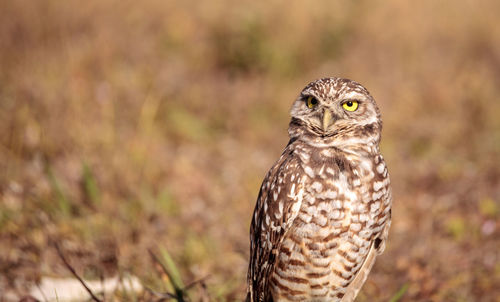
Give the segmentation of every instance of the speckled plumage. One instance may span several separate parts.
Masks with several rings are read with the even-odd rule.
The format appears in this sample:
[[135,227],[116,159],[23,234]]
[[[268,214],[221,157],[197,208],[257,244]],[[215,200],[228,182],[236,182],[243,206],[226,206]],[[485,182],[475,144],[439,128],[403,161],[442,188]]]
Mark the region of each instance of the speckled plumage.
[[[353,301],[364,282],[374,262],[375,257],[384,250],[391,218],[391,197],[390,182],[385,162],[379,151],[379,144],[382,125],[377,105],[366,89],[356,82],[338,78],[325,78],[313,82],[306,86],[294,103],[291,110],[292,118],[289,127],[290,141],[279,159],[266,175],[260,190],[251,225],[250,235],[251,241],[247,301]],[[346,101],[356,101],[360,105],[353,113],[341,107]],[[313,108],[306,106],[307,98],[313,96],[318,104]]]

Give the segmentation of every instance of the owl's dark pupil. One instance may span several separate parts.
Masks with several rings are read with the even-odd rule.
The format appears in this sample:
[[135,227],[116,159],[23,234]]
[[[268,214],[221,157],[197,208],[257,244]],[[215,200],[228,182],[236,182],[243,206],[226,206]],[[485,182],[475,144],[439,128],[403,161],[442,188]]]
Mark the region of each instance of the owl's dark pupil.
[[312,98],[310,102],[312,105],[316,105],[318,101],[316,100],[318,99]]
[[349,101],[346,103],[348,107],[354,106],[353,105],[352,101]]

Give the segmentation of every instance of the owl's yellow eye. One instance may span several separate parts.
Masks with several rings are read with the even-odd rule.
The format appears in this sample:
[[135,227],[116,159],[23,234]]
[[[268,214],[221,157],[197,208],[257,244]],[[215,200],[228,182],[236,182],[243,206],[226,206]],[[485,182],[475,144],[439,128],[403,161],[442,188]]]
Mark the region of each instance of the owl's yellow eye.
[[309,96],[306,101],[306,103],[307,107],[311,109],[315,107],[316,105],[317,107],[318,101],[315,97],[311,96]]
[[343,103],[342,107],[346,110],[352,112],[356,110],[357,110],[358,106],[358,102],[356,101],[348,101],[344,103]]

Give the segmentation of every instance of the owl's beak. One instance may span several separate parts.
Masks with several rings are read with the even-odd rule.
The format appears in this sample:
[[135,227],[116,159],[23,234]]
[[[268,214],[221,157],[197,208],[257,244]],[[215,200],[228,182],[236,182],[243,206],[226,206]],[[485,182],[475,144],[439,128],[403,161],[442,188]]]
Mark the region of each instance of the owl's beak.
[[326,131],[333,122],[334,120],[332,115],[329,109],[324,109],[323,116],[322,125],[323,131]]

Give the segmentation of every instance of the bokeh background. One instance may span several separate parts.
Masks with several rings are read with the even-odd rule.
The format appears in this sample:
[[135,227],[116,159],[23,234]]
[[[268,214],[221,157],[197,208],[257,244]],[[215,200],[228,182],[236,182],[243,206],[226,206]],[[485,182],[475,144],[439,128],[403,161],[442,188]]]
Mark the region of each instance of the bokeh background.
[[[249,240],[249,223],[261,181],[286,144],[289,107],[302,88],[317,77],[336,76],[351,78],[365,85],[379,103],[384,121],[382,149],[389,167],[394,191],[393,225],[385,254],[379,258],[357,301],[500,301],[500,1],[263,1],[131,1],[19,0],[0,3],[0,293],[22,295],[43,276],[71,277],[50,243],[57,241],[78,272],[90,280],[129,272],[154,288],[166,280],[155,269],[147,249],[168,251],[185,283],[208,276],[203,295],[214,301],[239,301],[244,297]],[[194,289],[190,297],[196,301],[200,295]]]

